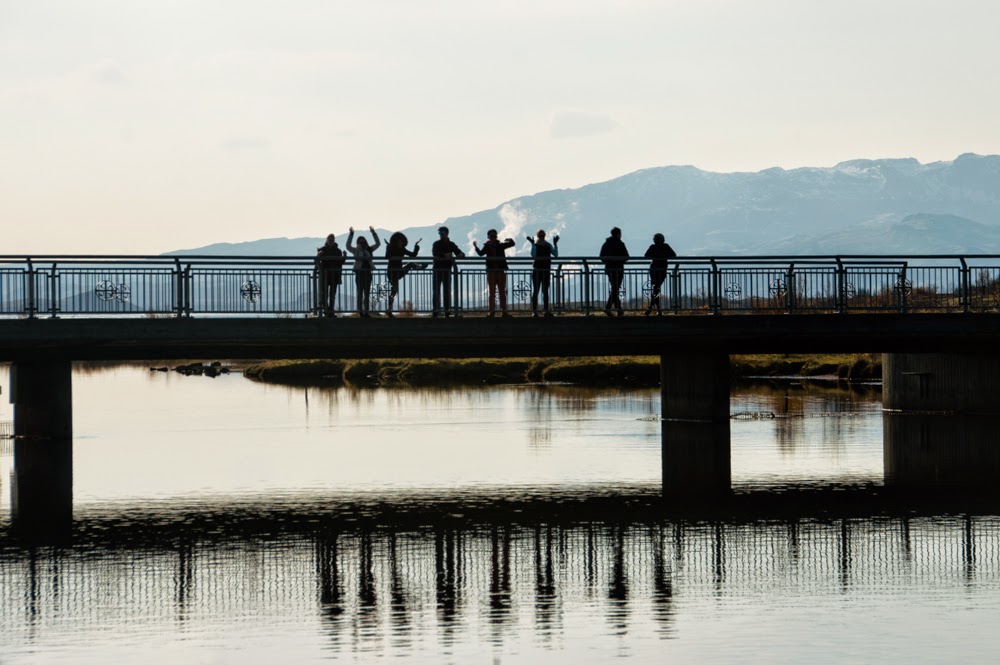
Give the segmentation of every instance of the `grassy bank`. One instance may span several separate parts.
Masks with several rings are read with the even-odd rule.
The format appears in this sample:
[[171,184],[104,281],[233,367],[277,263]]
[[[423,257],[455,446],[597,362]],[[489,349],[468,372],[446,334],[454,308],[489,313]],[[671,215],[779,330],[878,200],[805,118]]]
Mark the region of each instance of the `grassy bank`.
[[[563,358],[364,360],[265,361],[245,367],[244,374],[249,378],[278,383],[320,383],[345,382],[354,384],[399,383],[414,385],[474,385],[506,383],[561,382],[595,385],[659,385],[659,359],[655,357],[630,357],[608,356],[588,358]],[[853,355],[764,355],[731,357],[731,370],[734,378],[793,376],[814,377],[835,377],[847,380],[873,380],[881,377],[881,360],[879,355],[857,354]]]

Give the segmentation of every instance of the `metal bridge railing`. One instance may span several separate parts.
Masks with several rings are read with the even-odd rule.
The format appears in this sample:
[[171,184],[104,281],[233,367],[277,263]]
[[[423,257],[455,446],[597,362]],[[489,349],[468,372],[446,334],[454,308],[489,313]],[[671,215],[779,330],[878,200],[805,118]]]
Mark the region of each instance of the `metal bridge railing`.
[[[123,256],[0,256],[0,317],[133,316],[315,316],[324,314],[324,274],[313,257]],[[680,257],[670,261],[658,298],[663,313],[692,314],[905,312],[1000,312],[1000,256],[920,256]],[[611,296],[608,275],[600,259],[593,257],[564,257],[552,261],[548,302],[552,313],[568,315],[602,314]],[[454,314],[485,314],[489,309],[487,273],[483,259],[459,259],[448,275]],[[398,315],[427,315],[433,312],[434,272],[431,266],[409,272],[400,282],[393,310]],[[655,287],[647,259],[632,259],[627,262],[618,294],[625,312],[643,312],[650,306]],[[508,311],[515,314],[532,312],[533,274],[531,259],[509,257],[506,278]],[[339,315],[359,311],[352,259],[346,259],[332,310]],[[374,313],[385,309],[392,288],[384,258],[375,260],[369,306]],[[538,310],[543,308],[543,293],[538,293]]]

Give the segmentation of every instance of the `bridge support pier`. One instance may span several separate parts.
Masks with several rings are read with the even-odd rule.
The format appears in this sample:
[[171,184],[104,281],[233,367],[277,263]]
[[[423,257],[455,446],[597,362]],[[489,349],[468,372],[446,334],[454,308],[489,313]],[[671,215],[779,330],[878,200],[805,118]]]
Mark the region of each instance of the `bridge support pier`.
[[664,497],[679,499],[690,497],[723,497],[731,490],[730,422],[729,403],[729,359],[727,354],[685,354],[661,355],[662,461],[662,482]]
[[964,492],[969,493],[997,493],[996,480],[1000,472],[1000,436],[995,425],[996,416],[1000,413],[1000,392],[995,385],[1000,374],[1000,354],[896,354],[883,354],[883,391],[884,471],[886,485],[904,490]]
[[68,361],[42,362],[17,362],[11,366],[9,399],[14,406],[14,481],[11,487],[13,527],[19,534],[40,541],[60,541],[69,536],[72,524],[72,384],[71,365]]
[[997,381],[1000,376],[1000,354],[945,354],[925,353],[911,354],[889,353],[883,355],[883,404],[885,409],[896,411],[938,412],[1000,414],[1000,393],[997,389]]

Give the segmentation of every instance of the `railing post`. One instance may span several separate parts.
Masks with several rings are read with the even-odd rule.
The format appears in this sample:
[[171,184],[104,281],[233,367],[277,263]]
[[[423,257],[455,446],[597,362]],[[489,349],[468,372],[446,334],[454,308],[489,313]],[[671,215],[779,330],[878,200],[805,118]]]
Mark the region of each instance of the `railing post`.
[[311,294],[310,303],[310,312],[315,316],[322,316],[320,300],[320,286],[319,282],[320,278],[320,260],[313,261],[313,269],[310,275],[310,290]]
[[959,290],[960,290],[959,299],[959,304],[962,309],[963,313],[969,313],[971,302],[971,288],[970,269],[964,257],[961,257],[960,281]]
[[846,269],[841,259],[838,256],[835,260],[837,265],[835,275],[836,286],[835,309],[838,313],[846,313],[847,288],[846,275]]
[[36,318],[37,308],[36,279],[36,275],[32,260],[28,257],[27,262],[27,305],[28,317],[31,319]]
[[183,306],[182,302],[183,296],[183,282],[182,269],[179,258],[175,258],[174,265],[174,278],[175,282],[174,307],[177,319],[182,316],[182,310]]
[[793,313],[796,307],[795,278],[794,267],[794,263],[790,263],[786,278],[786,305],[789,313]]
[[191,292],[192,270],[191,264],[187,264],[184,269],[183,274],[183,296],[182,305],[185,318],[186,317],[190,317],[192,309],[191,304]]
[[675,314],[679,313],[681,304],[680,300],[680,285],[679,264],[675,263],[674,267],[670,275],[670,287],[671,309]]
[[586,259],[583,259],[584,291],[583,289],[584,307],[584,316],[591,316],[592,312],[591,278],[591,273],[589,264]]
[[711,260],[711,275],[710,286],[709,307],[713,314],[718,314],[721,308],[721,274],[715,259]]
[[462,295],[460,275],[457,260],[453,260],[451,269],[453,282],[452,295],[452,301],[451,305],[453,312],[456,317],[461,315],[462,311]]
[[552,305],[552,309],[562,314],[563,310],[562,304],[563,302],[562,291],[562,276],[561,263],[556,265],[555,278],[555,283],[554,296]]
[[899,301],[899,305],[900,313],[905,314],[907,310],[907,263],[904,262],[898,279]]
[[53,261],[49,279],[50,313],[50,318],[57,318],[58,310],[58,282],[59,278],[57,264]]

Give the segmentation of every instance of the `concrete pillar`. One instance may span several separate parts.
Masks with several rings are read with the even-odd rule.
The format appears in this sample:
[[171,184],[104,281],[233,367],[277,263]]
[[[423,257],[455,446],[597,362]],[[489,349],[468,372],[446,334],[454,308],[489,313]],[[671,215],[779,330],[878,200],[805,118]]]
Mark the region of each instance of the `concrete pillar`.
[[883,405],[886,409],[904,411],[1000,414],[1000,392],[995,384],[1000,373],[1000,355],[964,354],[925,354],[883,354]]
[[68,539],[72,525],[72,411],[71,366],[69,362],[17,362],[11,368],[10,399],[14,406],[14,481],[11,487],[13,528],[22,537],[41,542],[60,542]]
[[663,418],[709,422],[728,422],[730,416],[729,403],[730,377],[729,358],[727,354],[681,354],[661,355],[661,401]]
[[729,397],[729,360],[727,354],[677,354],[661,356],[662,450],[662,479],[664,496],[670,498],[700,497],[725,497],[731,490],[730,420]]
[[67,361],[45,362],[16,362],[12,364],[10,375],[10,400],[14,407],[14,431],[17,438],[72,439],[72,382],[71,363]]

